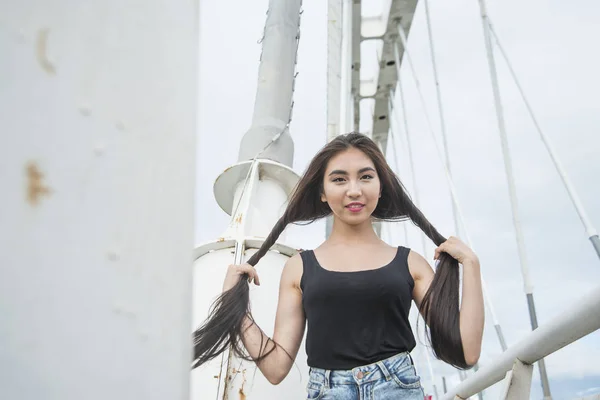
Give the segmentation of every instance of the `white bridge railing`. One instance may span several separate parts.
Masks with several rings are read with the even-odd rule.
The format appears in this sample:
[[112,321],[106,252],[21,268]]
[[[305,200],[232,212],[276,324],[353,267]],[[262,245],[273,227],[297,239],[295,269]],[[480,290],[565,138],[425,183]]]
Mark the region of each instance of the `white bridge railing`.
[[595,331],[600,329],[600,285],[581,298],[579,302],[548,323],[536,329],[517,344],[509,348],[499,356],[495,363],[483,367],[469,378],[444,395],[443,400],[466,399],[505,379],[502,399],[529,399],[531,386],[532,370],[532,364],[566,346]]

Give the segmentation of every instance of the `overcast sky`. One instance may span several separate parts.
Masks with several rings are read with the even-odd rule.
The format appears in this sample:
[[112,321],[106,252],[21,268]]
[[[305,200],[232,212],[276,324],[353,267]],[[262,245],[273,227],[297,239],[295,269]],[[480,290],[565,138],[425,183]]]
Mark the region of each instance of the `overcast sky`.
[[[453,176],[470,237],[482,263],[482,269],[494,307],[509,346],[514,344],[530,330],[498,133],[477,0],[430,1],[430,6]],[[529,0],[495,0],[488,5],[491,18],[542,126],[555,148],[595,227],[600,226],[600,142],[599,129],[600,57],[598,51],[600,4],[591,0]],[[539,138],[498,51],[496,54],[501,88],[525,241],[540,326],[574,304],[600,283],[600,264],[543,144]],[[211,187],[220,172],[236,162],[240,140],[250,125],[256,86],[260,49],[259,41],[263,29],[268,0],[203,1],[201,16],[201,67],[196,242],[212,241],[224,232],[229,218],[215,202]],[[300,174],[326,139],[326,55],[327,1],[304,1],[294,111],[291,132],[295,145],[294,169]],[[455,234],[448,186],[427,127],[409,66],[404,62],[401,79],[404,83],[421,210],[445,236]],[[600,391],[600,333],[595,333],[546,359],[555,400]],[[419,3],[409,38],[409,45],[434,126],[439,136],[439,127],[423,5]],[[324,238],[324,223],[316,223],[311,226],[293,229],[287,241],[301,248],[315,248]],[[488,312],[481,365],[492,362],[501,351]],[[423,254],[417,230],[411,229],[407,240],[400,225],[395,224],[386,239],[395,245],[405,245]],[[398,151],[402,179],[414,197],[405,143],[401,142]],[[363,78],[374,74],[376,62],[374,45],[363,45]],[[441,391],[441,375],[446,375],[450,385],[458,379],[456,372],[436,361],[434,368]],[[380,14],[382,1],[364,1],[364,15]],[[430,378],[422,353],[415,351],[426,388]],[[363,107],[361,129],[369,129],[369,103]],[[540,398],[539,382],[534,381],[531,398]]]

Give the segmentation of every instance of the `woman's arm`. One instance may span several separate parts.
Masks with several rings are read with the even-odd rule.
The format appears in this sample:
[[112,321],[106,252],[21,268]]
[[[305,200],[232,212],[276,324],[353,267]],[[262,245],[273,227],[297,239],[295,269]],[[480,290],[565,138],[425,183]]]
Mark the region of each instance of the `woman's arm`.
[[476,257],[473,259],[466,260],[462,263],[463,267],[463,282],[462,299],[460,313],[460,326],[461,336],[466,362],[470,365],[476,364],[480,356],[484,326],[484,306],[481,279],[479,259]]
[[[277,385],[287,376],[296,357],[305,329],[305,317],[302,305],[302,295],[299,284],[302,273],[302,261],[299,254],[289,259],[284,267],[280,281],[279,296],[274,329],[273,340],[277,345],[274,344],[250,318],[246,317],[243,326],[242,341],[251,358],[257,358],[261,353],[261,348],[263,354],[275,347],[271,353],[257,364],[260,370],[270,383]],[[238,268],[242,274],[246,268],[252,268],[251,278],[257,283],[258,277],[255,270],[250,265],[232,266]]]
[[[439,252],[446,252],[459,261],[463,266],[463,280],[462,299],[460,308],[459,323],[465,361],[470,365],[476,364],[480,356],[484,324],[484,308],[479,261],[476,255],[463,243],[451,236],[446,242],[436,249],[435,260],[439,257]],[[411,251],[408,258],[409,269],[415,283],[413,291],[413,297],[417,306],[420,307],[421,302],[434,277],[434,271],[427,261],[419,254]]]

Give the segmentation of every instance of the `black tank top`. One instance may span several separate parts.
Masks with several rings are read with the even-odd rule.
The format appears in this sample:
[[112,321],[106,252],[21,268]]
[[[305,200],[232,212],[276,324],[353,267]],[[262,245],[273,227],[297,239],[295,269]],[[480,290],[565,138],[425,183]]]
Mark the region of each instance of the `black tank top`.
[[409,321],[409,313],[411,305],[414,282],[409,272],[407,259],[410,249],[399,246],[395,257],[389,264],[374,270],[351,272],[328,271],[320,266],[312,250],[300,252],[303,263],[303,273],[300,284],[303,294],[303,305],[307,323],[306,349],[308,358],[308,366],[316,368],[346,370],[376,362],[405,351],[411,352],[416,344]]

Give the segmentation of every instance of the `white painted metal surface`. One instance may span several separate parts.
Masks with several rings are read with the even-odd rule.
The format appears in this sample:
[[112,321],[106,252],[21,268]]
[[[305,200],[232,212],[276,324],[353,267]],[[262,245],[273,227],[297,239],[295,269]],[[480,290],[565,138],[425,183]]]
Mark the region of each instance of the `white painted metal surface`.
[[[194,269],[194,312],[192,329],[196,329],[207,319],[212,302],[221,293],[223,280],[229,264],[239,264],[246,261],[269,233],[286,208],[289,195],[299,178],[291,169],[293,158],[293,142],[288,130],[291,117],[299,29],[301,0],[270,0],[265,27],[252,126],[241,141],[238,163],[224,171],[214,183],[215,197],[221,208],[231,215],[231,220],[222,238],[196,249]],[[276,386],[269,383],[254,363],[239,358],[231,351],[226,351],[222,356],[192,371],[192,399],[246,400],[257,399],[273,400],[282,398],[301,399],[305,397],[305,388],[308,377],[304,347],[302,347],[296,360],[297,369],[293,369],[285,380]],[[251,286],[250,298],[251,310],[256,322],[267,335],[272,338],[279,290],[279,282],[283,265],[296,250],[281,244],[286,235],[281,235],[278,242],[256,266],[261,282],[261,287]]]
[[352,89],[353,61],[353,51],[355,47],[353,44],[354,36],[352,32],[353,28],[353,15],[354,11],[353,0],[342,0],[342,20],[341,69],[340,73],[341,79],[340,108],[340,133],[348,133],[354,130],[353,119],[354,121],[354,106]]
[[198,4],[194,1],[166,1],[142,2],[127,0],[76,3],[66,0],[0,1],[0,77],[0,119],[4,128],[0,137],[2,200],[0,218],[0,398],[25,400],[106,399],[187,399],[189,395],[191,300],[191,254],[193,239],[198,31]]
[[340,130],[341,105],[342,71],[342,29],[343,23],[342,12],[342,0],[328,0],[327,29],[328,42],[327,43],[327,141],[330,141],[341,133],[346,133]]
[[[227,168],[217,179],[213,187],[216,200],[219,205],[227,214],[231,215],[235,204],[237,204],[241,195],[242,186],[238,184],[244,181],[253,162],[251,161],[244,161]],[[274,161],[264,159],[260,159],[258,164],[259,172],[266,182],[277,182],[278,185],[283,185],[285,192],[290,192],[298,180],[298,176],[291,168]]]
[[396,63],[403,61],[403,51],[401,47],[398,59],[395,58],[395,52],[398,21],[402,24],[406,32],[410,30],[417,4],[417,0],[388,0],[385,4],[390,6],[384,10],[384,14],[375,18],[364,19],[361,28],[363,40],[379,40],[383,42],[377,61],[379,68],[374,81],[370,82],[362,81],[360,91],[361,98],[373,98],[374,102],[372,126],[371,130],[373,139],[380,143],[385,154],[387,149],[388,135],[390,124],[389,120],[391,117],[388,113],[389,93],[391,88],[395,88],[398,78]]
[[[328,40],[327,45],[327,90],[326,94],[327,98],[327,143],[340,134],[347,133],[348,119],[348,109],[347,105],[350,98],[350,81],[349,79],[350,65],[342,62],[347,60],[347,56],[350,50],[348,37],[343,35],[343,31],[346,26],[348,19],[344,11],[348,9],[343,3],[343,0],[328,0],[327,31]],[[332,217],[326,218],[326,236],[328,237],[332,228]]]
[[507,371],[512,369],[514,361],[518,359],[525,364],[532,364],[587,335],[600,329],[600,316],[597,312],[600,308],[600,287],[597,287],[574,304],[569,308],[546,324],[538,327],[519,342],[500,355],[493,363],[482,368],[459,385],[448,392],[443,398],[447,400],[453,399],[456,394],[462,398],[467,398],[493,385],[503,379]]
[[506,377],[503,382],[504,387],[501,395],[500,400],[521,400],[530,398],[532,374],[533,374],[533,366],[529,364],[525,364],[516,359],[511,370],[507,372]]
[[[293,142],[288,130],[288,125],[292,117],[295,70],[297,59],[297,48],[300,37],[299,27],[300,21],[300,11],[302,0],[270,0],[263,34],[261,60],[259,66],[257,88],[252,123],[250,128],[243,138],[240,146],[238,161],[244,161],[254,158],[260,153],[262,157],[270,159],[291,167],[293,163]],[[271,145],[271,140],[277,135],[281,135],[278,139],[276,144]]]
[[345,5],[351,6],[351,14],[348,19],[349,23],[349,30],[347,31],[351,39],[350,43],[351,47],[351,51],[349,55],[352,63],[350,76],[351,86],[351,101],[348,110],[351,114],[352,119],[350,129],[351,131],[358,132],[360,128],[360,80],[361,58],[361,32],[360,28],[362,24],[362,0],[346,0]]

